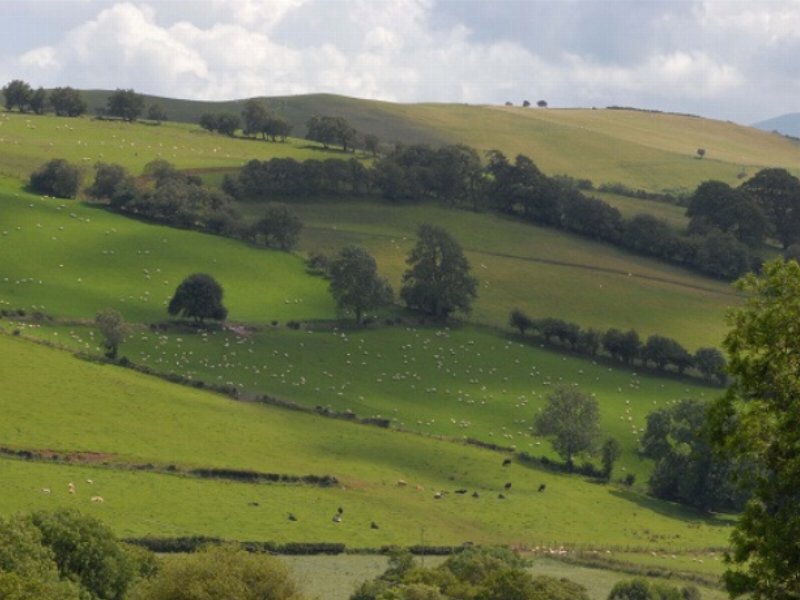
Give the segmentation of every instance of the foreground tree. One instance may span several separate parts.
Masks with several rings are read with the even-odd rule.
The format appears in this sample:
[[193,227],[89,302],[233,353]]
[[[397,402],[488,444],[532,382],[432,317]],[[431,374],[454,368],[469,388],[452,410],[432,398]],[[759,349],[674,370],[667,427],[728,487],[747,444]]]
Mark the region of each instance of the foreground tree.
[[443,228],[432,225],[421,225],[418,231],[418,240],[405,262],[411,267],[404,273],[401,296],[410,308],[421,310],[439,320],[446,320],[450,314],[456,311],[470,312],[472,301],[477,297],[477,280],[469,274],[469,264],[460,245]]
[[106,350],[106,357],[112,360],[117,358],[118,350],[119,346],[130,332],[130,327],[119,312],[111,308],[107,308],[98,312],[95,317],[95,325],[98,329],[103,339],[103,346]]
[[64,159],[52,159],[30,175],[30,187],[36,192],[61,198],[73,198],[77,195],[81,181],[81,170]]
[[251,553],[233,545],[210,546],[199,552],[185,556],[178,560],[166,561],[156,576],[139,584],[130,595],[130,600],[207,600],[211,599],[242,600],[301,600],[303,597],[284,564],[279,558],[267,554]]
[[132,89],[118,89],[110,95],[107,102],[107,114],[118,117],[130,122],[134,121],[144,112],[145,102],[144,97],[136,92]]
[[565,461],[568,467],[572,469],[574,456],[581,453],[595,453],[599,432],[599,406],[596,399],[572,387],[559,386],[547,398],[547,406],[534,418],[534,429],[537,435],[549,437],[555,450]]
[[391,303],[393,295],[391,287],[387,281],[379,276],[374,258],[363,248],[355,246],[348,246],[342,250],[329,266],[330,281],[330,291],[336,302],[339,309],[343,311],[353,311],[357,324],[362,323],[362,317],[365,311],[382,307]]
[[173,316],[192,317],[197,324],[202,323],[205,319],[224,320],[228,312],[222,302],[223,290],[219,283],[210,275],[197,273],[188,276],[177,288],[168,306],[168,313]]
[[738,282],[738,287],[749,296],[744,306],[731,312],[728,318],[731,329],[723,343],[729,358],[728,371],[733,381],[725,396],[716,401],[711,412],[713,441],[727,455],[753,465],[753,493],[731,536],[732,552],[726,557],[730,568],[723,577],[727,590],[734,597],[746,594],[755,599],[786,600],[800,598],[800,552],[796,543],[800,538],[800,476],[800,380],[797,373],[800,360],[800,265],[795,261],[776,260],[766,263],[760,276],[749,274]]
[[29,84],[22,80],[13,80],[5,86],[1,90],[5,100],[5,105],[8,110],[12,110],[16,107],[21,112],[26,112],[29,108],[31,98],[33,94],[33,90]]

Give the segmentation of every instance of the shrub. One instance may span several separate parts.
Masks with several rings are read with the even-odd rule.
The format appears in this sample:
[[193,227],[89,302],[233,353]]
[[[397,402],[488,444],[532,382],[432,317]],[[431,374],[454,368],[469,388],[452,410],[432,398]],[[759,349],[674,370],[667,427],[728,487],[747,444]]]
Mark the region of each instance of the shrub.
[[61,198],[74,198],[79,190],[81,181],[81,173],[79,168],[64,159],[52,159],[30,175],[30,186],[32,190],[42,194],[50,195]]

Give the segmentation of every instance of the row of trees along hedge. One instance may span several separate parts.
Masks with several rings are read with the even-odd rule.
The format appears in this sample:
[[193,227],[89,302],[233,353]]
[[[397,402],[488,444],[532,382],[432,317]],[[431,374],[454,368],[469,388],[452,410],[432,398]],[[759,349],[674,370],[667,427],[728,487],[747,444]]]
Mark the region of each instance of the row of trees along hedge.
[[[27,82],[17,79],[11,81],[1,89],[7,110],[17,110],[24,113],[45,114],[50,108],[57,116],[76,117],[86,114],[88,107],[81,92],[68,86],[54,88],[48,92],[42,86],[34,90]],[[134,121],[144,114],[146,102],[143,96],[130,89],[126,90],[118,89],[109,96],[106,107],[102,114],[130,121]],[[166,120],[167,116],[162,106],[156,102],[148,107],[146,115],[149,120],[160,122]]]
[[[97,162],[94,181],[85,191],[90,198],[107,202],[112,209],[169,225],[200,230],[247,240],[255,244],[285,251],[293,249],[298,240],[302,225],[300,220],[286,205],[270,203],[265,207],[264,216],[251,226],[243,223],[233,199],[224,192],[205,187],[199,177],[182,173],[166,160],[158,159],[146,164],[142,178],[136,179],[121,165]],[[30,186],[33,191],[62,198],[73,198],[79,193],[82,177],[81,169],[63,159],[52,159],[31,175]]]
[[558,344],[575,352],[591,356],[598,356],[602,352],[611,358],[627,365],[637,363],[663,371],[674,370],[681,374],[692,367],[705,378],[723,384],[726,380],[726,361],[721,352],[714,348],[699,348],[693,356],[676,340],[660,335],[651,335],[643,344],[635,329],[624,332],[614,328],[602,332],[592,329],[583,329],[577,324],[554,318],[532,319],[519,309],[513,309],[509,316],[509,326],[519,331],[520,335],[525,336],[528,332],[550,343]]
[[249,162],[236,177],[227,177],[223,185],[226,192],[239,199],[252,201],[284,196],[299,196],[325,194],[379,194],[391,201],[430,201],[458,207],[495,210],[536,224],[559,228],[585,237],[618,245],[633,251],[694,269],[715,277],[731,279],[759,266],[761,260],[751,251],[769,236],[775,236],[786,248],[800,239],[800,182],[783,169],[765,169],[735,190],[717,182],[702,183],[690,199],[688,211],[691,220],[687,235],[676,232],[667,222],[647,214],[640,214],[628,219],[606,202],[586,195],[571,179],[547,177],[528,157],[519,154],[512,164],[500,151],[490,151],[485,168],[474,149],[461,145],[446,146],[436,149],[423,145],[398,146],[368,169],[355,160],[297,161],[288,158]]

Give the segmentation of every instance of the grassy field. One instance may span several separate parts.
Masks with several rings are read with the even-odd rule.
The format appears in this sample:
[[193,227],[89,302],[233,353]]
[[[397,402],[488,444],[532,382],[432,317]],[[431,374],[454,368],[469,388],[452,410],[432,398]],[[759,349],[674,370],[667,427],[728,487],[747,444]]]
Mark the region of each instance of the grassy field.
[[[533,317],[555,316],[603,330],[611,327],[637,329],[644,338],[655,333],[674,337],[691,349],[719,344],[725,332],[724,312],[739,302],[730,285],[604,244],[594,242],[551,229],[532,226],[490,214],[458,212],[427,205],[399,206],[354,201],[297,203],[291,204],[306,225],[299,246],[303,252],[320,251],[331,254],[346,244],[363,245],[375,256],[381,271],[398,291],[408,252],[415,242],[416,230],[421,223],[441,224],[461,243],[479,281],[478,298],[470,317],[472,321],[505,327],[510,311],[517,306]],[[244,205],[243,210],[257,214],[258,206]]]
[[0,251],[6,259],[0,267],[0,306],[42,311],[63,317],[91,318],[98,309],[116,307],[130,321],[151,321],[166,318],[166,304],[181,280],[193,272],[206,272],[217,278],[225,289],[225,303],[233,321],[258,321],[331,317],[333,305],[323,280],[308,277],[302,260],[290,254],[254,248],[226,238],[142,223],[73,201],[44,198],[17,190],[11,180],[0,181]]
[[590,195],[606,202],[619,210],[624,218],[631,218],[635,215],[645,213],[666,221],[676,230],[680,232],[685,232],[689,223],[689,219],[686,215],[686,208],[678,205],[662,202],[645,200],[608,193],[593,191]]
[[[230,399],[174,385],[114,367],[83,362],[66,353],[7,336],[0,336],[0,378],[10,384],[0,400],[0,439],[10,447],[92,453],[93,462],[74,466],[0,459],[4,487],[0,509],[4,513],[46,506],[80,506],[100,514],[120,535],[179,535],[193,533],[233,538],[284,541],[340,541],[356,547],[375,547],[386,543],[417,544],[422,527],[428,543],[457,544],[461,542],[588,545],[618,548],[697,549],[725,544],[729,522],[711,519],[615,486],[604,486],[518,464],[502,468],[502,454],[427,436],[384,430]],[[125,469],[125,464],[144,463],[226,467],[296,474],[333,474],[339,479],[339,487],[321,488],[303,485],[258,485],[199,479]],[[461,487],[480,492],[479,498],[451,493],[441,500],[433,499],[434,490],[452,491]],[[67,482],[93,479],[93,485],[79,483],[77,495],[67,494]],[[338,505],[344,507],[346,520],[340,525],[330,521]],[[514,483],[505,500],[496,497],[507,480]],[[106,498],[102,506],[89,503],[90,494]],[[286,520],[289,510],[299,517],[297,523]],[[548,484],[546,493],[536,492],[541,482]],[[405,479],[410,485],[398,488],[396,480]],[[372,520],[380,524],[379,531],[369,528]],[[54,493],[42,495],[43,486]]]
[[207,132],[193,124],[165,122],[161,125],[93,120],[87,117],[74,119],[51,116],[21,115],[17,113],[0,112],[0,175],[26,180],[32,171],[48,160],[54,158],[66,158],[85,167],[87,175],[96,162],[120,163],[135,174],[140,173],[145,164],[156,159],[164,159],[183,169],[206,169],[240,167],[252,159],[266,160],[273,157],[291,157],[299,160],[341,156],[341,152],[327,151],[314,142],[290,138],[284,143],[269,143],[254,139],[232,138]]

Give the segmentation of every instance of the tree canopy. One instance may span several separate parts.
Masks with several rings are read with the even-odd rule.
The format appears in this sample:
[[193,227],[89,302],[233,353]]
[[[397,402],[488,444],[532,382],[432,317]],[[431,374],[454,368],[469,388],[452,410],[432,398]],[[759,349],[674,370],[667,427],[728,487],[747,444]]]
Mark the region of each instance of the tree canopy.
[[31,86],[27,82],[17,79],[10,82],[0,90],[4,97],[5,105],[8,110],[12,110],[16,107],[21,112],[27,112],[30,108],[30,103],[33,93]]
[[477,296],[477,280],[469,274],[470,267],[461,247],[449,233],[439,226],[429,225],[420,225],[418,232],[418,240],[406,261],[410,268],[404,273],[401,296],[409,307],[420,310],[439,320],[444,320],[455,311],[470,312],[472,302]]
[[196,323],[202,323],[205,319],[224,320],[227,315],[227,311],[222,302],[223,290],[219,283],[210,275],[197,273],[189,276],[178,286],[168,306],[168,313],[174,316],[176,315],[193,318]]
[[118,117],[131,122],[136,120],[143,113],[145,106],[145,101],[143,96],[137,93],[132,89],[118,89],[110,95],[107,102],[107,114]]
[[79,190],[82,177],[80,168],[64,159],[52,159],[31,174],[30,179],[30,186],[36,192],[61,198],[74,198]]
[[268,247],[284,251],[288,251],[295,247],[303,226],[302,222],[296,214],[286,205],[277,203],[269,203],[265,209],[264,216],[250,228],[250,236],[254,242],[262,241]]
[[800,241],[800,180],[785,169],[775,168],[769,168],[760,170],[754,177],[744,183],[741,188],[753,196],[766,214],[773,227],[775,236],[781,243],[785,249],[795,242]]
[[379,276],[374,258],[363,248],[355,246],[347,246],[332,260],[329,267],[330,283],[330,291],[340,310],[354,312],[356,323],[360,324],[365,311],[386,306],[392,301],[393,294],[392,289],[387,280]]
[[571,387],[560,386],[547,396],[547,406],[534,418],[534,429],[537,434],[551,438],[553,448],[566,462],[568,467],[572,468],[575,455],[582,453],[595,453],[600,432],[599,427],[599,406],[597,400],[591,396]]
[[800,464],[797,451],[800,446],[800,381],[798,377],[800,353],[800,265],[796,261],[775,260],[765,264],[761,275],[749,274],[738,282],[738,288],[749,295],[743,306],[729,313],[728,320],[731,328],[724,341],[732,383],[725,395],[714,403],[711,415],[713,442],[724,454],[752,466],[752,475],[745,482],[753,487],[752,497],[738,521],[731,538],[732,550],[728,557],[729,569],[724,576],[725,585],[732,596],[748,594],[755,599],[786,600],[800,596],[800,554],[797,550],[797,541],[800,537]]
[[341,146],[345,152],[352,148],[357,138],[357,132],[344,117],[338,117],[315,115],[310,118],[306,124],[306,139],[312,140],[322,143],[326,148],[332,144],[337,144]]
[[98,329],[103,339],[103,345],[106,350],[106,357],[112,360],[116,359],[119,346],[125,338],[130,332],[130,328],[121,314],[115,309],[107,308],[98,312],[95,317],[95,325]]
[[75,117],[82,115],[87,111],[87,105],[78,91],[70,87],[59,87],[52,90],[50,94],[50,103],[56,115],[60,116]]

